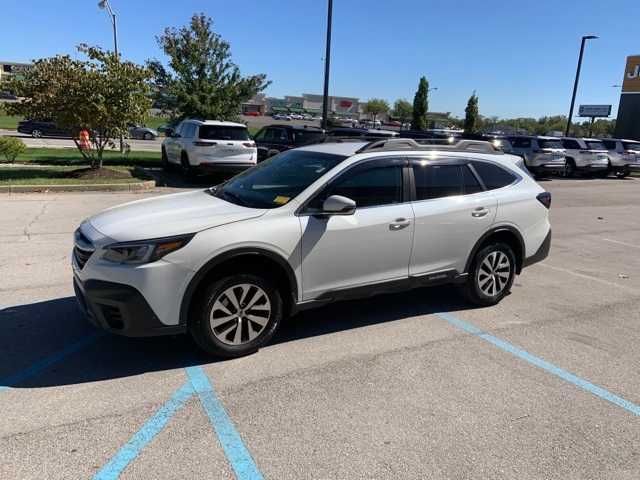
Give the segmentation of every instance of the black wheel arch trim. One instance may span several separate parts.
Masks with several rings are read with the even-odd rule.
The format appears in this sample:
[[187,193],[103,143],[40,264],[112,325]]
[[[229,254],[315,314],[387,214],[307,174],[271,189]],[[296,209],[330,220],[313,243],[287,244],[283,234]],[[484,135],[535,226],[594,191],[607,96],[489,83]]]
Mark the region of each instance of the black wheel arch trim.
[[298,290],[297,279],[292,267],[284,257],[272,251],[258,247],[243,247],[224,252],[208,261],[205,265],[200,268],[192,278],[189,283],[182,298],[180,310],[179,325],[187,325],[189,311],[194,295],[204,278],[217,266],[235,257],[250,255],[261,256],[273,261],[280,265],[286,273],[290,289],[291,300],[291,305],[295,305],[298,300]]
[[491,229],[484,233],[476,243],[472,249],[465,266],[464,273],[469,273],[473,260],[483,244],[488,238],[497,233],[506,232],[513,234],[516,238],[520,246],[521,253],[520,258],[516,258],[516,273],[520,275],[524,263],[526,252],[524,240],[520,232],[515,227],[508,225],[501,226],[498,226]]

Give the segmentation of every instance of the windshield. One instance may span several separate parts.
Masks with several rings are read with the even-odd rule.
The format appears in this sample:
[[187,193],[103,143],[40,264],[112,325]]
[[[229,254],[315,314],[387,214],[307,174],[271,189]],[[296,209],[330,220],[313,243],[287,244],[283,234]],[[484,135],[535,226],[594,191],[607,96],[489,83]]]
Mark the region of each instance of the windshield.
[[587,141],[585,142],[589,150],[606,150],[606,148],[604,144],[600,141]]
[[218,140],[227,140],[242,141],[249,140],[248,130],[244,127],[222,126],[212,125],[201,125],[199,129],[199,139]]
[[276,208],[286,204],[294,198],[321,176],[348,157],[344,156],[308,151],[288,150],[265,161],[237,176],[213,190],[214,195],[231,203],[252,208],[263,208],[267,209]]
[[562,149],[563,147],[562,143],[560,140],[552,139],[538,139],[538,141],[540,148],[545,149],[543,148],[552,149]]

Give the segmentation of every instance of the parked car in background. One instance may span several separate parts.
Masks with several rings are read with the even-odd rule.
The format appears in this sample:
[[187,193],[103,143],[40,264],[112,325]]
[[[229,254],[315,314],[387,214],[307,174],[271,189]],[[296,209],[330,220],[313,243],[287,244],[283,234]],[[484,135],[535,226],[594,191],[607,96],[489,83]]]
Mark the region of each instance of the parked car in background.
[[563,137],[561,140],[562,146],[565,150],[566,162],[566,175],[570,177],[578,173],[590,173],[599,176],[607,176],[609,167],[609,158],[607,149],[600,140],[589,138],[579,138]]
[[256,117],[261,116],[260,112],[256,111],[248,111],[243,114],[246,116]]
[[174,129],[170,129],[167,136],[162,145],[162,162],[165,169],[180,167],[185,175],[191,175],[199,173],[237,172],[257,164],[257,151],[255,143],[251,140],[246,126],[240,123],[217,121],[184,120]]
[[516,135],[518,136],[508,136],[504,142],[503,147],[505,152],[511,153],[519,156],[523,158],[526,166],[534,175],[541,176],[552,173],[560,174],[564,174],[566,166],[565,150],[561,139],[552,137]]
[[159,135],[158,131],[150,128],[143,125],[129,125],[129,137],[133,139],[150,140],[155,140]]
[[322,128],[296,125],[271,125],[263,128],[254,135],[254,140],[256,143],[258,151],[258,161],[262,161],[283,151],[313,143],[317,143],[324,140],[325,132]]
[[608,151],[610,166],[610,172],[614,173],[619,178],[623,178],[629,175],[633,171],[640,171],[640,142],[634,140],[616,139],[602,139],[601,141]]
[[286,114],[279,113],[275,114],[271,117],[275,120],[282,120],[291,121],[292,119],[292,117],[291,116],[287,114]]
[[84,221],[76,231],[72,259],[74,289],[81,309],[94,325],[120,335],[147,336],[189,332],[198,345],[212,356],[237,357],[255,352],[271,340],[285,318],[301,310],[321,306],[329,302],[440,284],[458,284],[471,303],[484,307],[497,304],[511,291],[515,278],[527,267],[546,258],[552,241],[549,214],[551,195],[515,166],[508,156],[487,144],[483,152],[477,142],[440,146],[406,148],[409,142],[393,139],[386,141],[318,144],[288,151],[217,186],[204,190],[161,196],[108,209]]
[[17,100],[18,98],[17,96],[10,92],[6,91],[0,91],[0,100]]
[[338,127],[330,130],[327,134],[328,136],[337,137],[360,138],[389,138],[398,136],[398,132],[387,130],[376,129],[358,128]]
[[51,137],[72,137],[72,133],[68,130],[57,126],[54,122],[47,121],[25,120],[18,123],[17,131],[25,134],[30,135],[34,138]]

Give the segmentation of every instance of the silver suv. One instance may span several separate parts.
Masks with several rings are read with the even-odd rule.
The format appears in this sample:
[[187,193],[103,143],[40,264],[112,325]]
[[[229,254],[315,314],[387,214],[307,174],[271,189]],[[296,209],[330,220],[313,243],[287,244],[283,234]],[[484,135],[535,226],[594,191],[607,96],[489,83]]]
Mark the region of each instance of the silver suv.
[[186,176],[198,173],[233,171],[237,172],[255,165],[257,161],[257,149],[255,143],[250,137],[246,125],[238,123],[215,121],[185,120],[174,129],[167,132],[167,136],[162,145],[162,160],[164,169],[180,168]]
[[551,173],[564,173],[566,165],[565,152],[561,140],[555,137],[531,136],[508,136],[506,142],[502,142],[505,151],[522,157],[528,170],[535,175],[539,176]]
[[562,144],[566,152],[566,172],[569,177],[573,176],[577,173],[589,173],[604,177],[608,175],[609,165],[609,158],[607,149],[600,140],[592,138],[573,138],[563,137]]
[[602,144],[607,147],[610,165],[610,171],[614,173],[618,178],[623,178],[629,175],[633,171],[640,171],[640,142],[632,140],[616,139],[603,139]]
[[491,143],[466,141],[450,146],[421,146],[409,139],[362,142],[325,143],[282,152],[216,187],[138,201],[106,210],[84,221],[76,232],[73,259],[74,285],[79,303],[93,324],[115,333],[133,336],[171,334],[188,331],[203,349],[218,356],[234,357],[253,352],[272,338],[284,317],[298,311],[339,300],[444,283],[460,284],[470,301],[481,306],[495,305],[510,292],[515,277],[527,266],[546,258],[550,247],[549,194],[514,163],[514,157],[495,150]]

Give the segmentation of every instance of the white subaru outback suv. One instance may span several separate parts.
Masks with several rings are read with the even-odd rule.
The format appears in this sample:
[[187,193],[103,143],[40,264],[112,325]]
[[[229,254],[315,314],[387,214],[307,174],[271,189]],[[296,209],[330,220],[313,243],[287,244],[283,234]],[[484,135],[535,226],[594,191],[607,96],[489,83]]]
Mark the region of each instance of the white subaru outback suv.
[[133,337],[189,332],[199,345],[213,355],[232,357],[252,353],[271,339],[285,316],[332,301],[443,283],[460,284],[473,303],[486,306],[498,303],[510,290],[515,277],[523,268],[546,257],[550,247],[549,194],[515,164],[514,157],[495,150],[491,143],[466,140],[447,146],[425,146],[408,139],[390,139],[369,143],[324,143],[284,152],[213,188],[146,199],[111,208],[84,221],[76,232],[73,256],[74,284],[79,304],[93,324],[104,329]]

